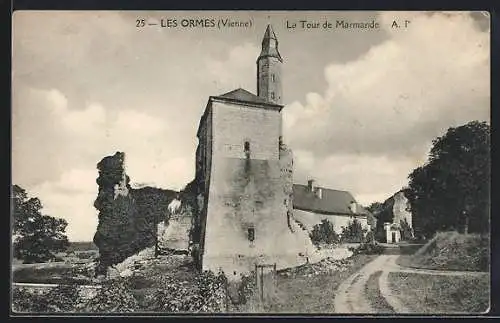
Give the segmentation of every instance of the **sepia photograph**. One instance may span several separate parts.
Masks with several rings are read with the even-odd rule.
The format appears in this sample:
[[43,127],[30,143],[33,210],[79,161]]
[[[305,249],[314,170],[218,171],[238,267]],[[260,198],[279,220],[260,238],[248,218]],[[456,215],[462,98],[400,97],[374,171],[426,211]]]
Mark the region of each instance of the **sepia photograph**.
[[11,203],[10,314],[19,316],[82,315],[270,314],[293,315],[423,315],[484,314],[490,310],[490,191],[491,179],[490,134],[490,15],[485,11],[42,11],[25,10],[12,13]]

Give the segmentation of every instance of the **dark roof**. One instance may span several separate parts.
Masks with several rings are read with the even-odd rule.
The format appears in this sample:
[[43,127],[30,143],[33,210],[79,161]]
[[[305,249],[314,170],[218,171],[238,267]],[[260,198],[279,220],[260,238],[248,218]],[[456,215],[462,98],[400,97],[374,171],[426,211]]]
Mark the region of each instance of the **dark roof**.
[[268,24],[264,35],[264,39],[268,38],[272,38],[276,40],[277,40],[277,38],[275,34],[271,24]]
[[[273,30],[271,25],[269,24],[266,29],[262,42],[262,48],[259,57],[260,58],[269,56],[278,58],[281,62],[283,61],[278,49],[278,41],[276,36]],[[275,46],[271,44],[270,39],[274,39],[275,41]]]
[[265,99],[258,96],[244,89],[240,88],[234,90],[218,96],[220,98],[234,99],[234,100],[250,102],[263,103],[268,103]]
[[[353,196],[349,192],[345,191],[322,188],[322,194],[321,198],[317,197],[315,193],[310,190],[307,185],[295,184],[293,186],[293,207],[300,210],[316,212],[317,213],[328,214],[356,215],[367,215],[370,213],[357,203]],[[356,212],[355,214],[350,210],[351,202],[356,202]]]
[[207,105],[199,123],[197,134],[199,136],[200,129],[206,118],[210,108],[211,104],[210,104],[213,99],[232,102],[235,103],[241,102],[246,103],[249,105],[271,110],[281,111],[284,106],[282,105],[269,102],[262,98],[242,88],[239,88],[234,90],[218,96],[210,96]]
[[267,108],[280,111],[283,107],[283,105],[276,104],[268,101],[267,100],[256,95],[248,91],[241,88],[237,89],[229,92],[218,96],[210,97],[217,99],[226,101],[241,102],[251,103],[251,104],[260,106],[261,107]]

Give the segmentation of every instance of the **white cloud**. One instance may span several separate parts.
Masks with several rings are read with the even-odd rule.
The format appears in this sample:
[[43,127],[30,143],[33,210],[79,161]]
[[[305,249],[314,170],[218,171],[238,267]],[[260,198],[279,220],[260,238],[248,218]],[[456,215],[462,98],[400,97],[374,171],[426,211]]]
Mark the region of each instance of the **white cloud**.
[[144,136],[151,136],[158,135],[162,131],[164,127],[164,123],[159,119],[148,115],[144,113],[133,110],[124,110],[120,111],[113,127],[118,131],[116,132],[126,131],[129,133],[138,133]]
[[[97,221],[92,204],[96,196],[97,161],[120,150],[127,154],[126,167],[132,182],[158,186],[164,188],[181,189],[194,175],[195,129],[208,95],[217,95],[240,87],[255,92],[255,61],[259,53],[260,32],[255,38],[246,32],[230,35],[217,32],[214,38],[196,33],[187,38],[185,33],[138,31],[132,23],[135,13],[61,13],[31,13],[17,16],[14,41],[13,71],[15,78],[13,115],[13,177],[34,196],[39,195],[49,214],[71,220],[68,230],[71,239],[92,239]],[[307,94],[302,102],[293,102],[284,109],[285,140],[294,151],[295,180],[300,182],[315,176],[319,185],[351,191],[361,203],[384,199],[404,185],[409,169],[423,162],[431,139],[453,125],[458,125],[475,118],[489,119],[489,34],[478,31],[467,14],[454,13],[447,16],[405,12],[407,19],[412,21],[408,29],[390,30],[392,19],[402,13],[385,13],[379,18],[387,30],[376,35],[388,34],[390,38],[358,57],[359,53],[372,43],[373,34],[357,33],[350,43],[336,33],[317,40],[336,44],[318,48],[316,42],[309,42],[311,35],[280,33],[280,43],[287,58],[309,60],[309,65],[298,68],[301,63],[284,65],[285,70],[305,71],[310,77],[328,57],[331,63],[323,69],[328,88]],[[285,77],[291,84],[284,89],[296,97],[303,94],[303,83],[311,79],[298,72]],[[335,63],[334,58],[359,57],[344,64]],[[293,44],[296,39],[299,44],[313,44],[310,48]],[[34,87],[48,90],[22,91]]]
[[256,61],[261,49],[254,44],[248,42],[243,44],[232,47],[229,51],[227,58],[224,60],[208,59],[206,63],[207,69],[210,75],[209,77],[217,83],[217,87],[222,91],[229,91],[241,87],[251,92],[255,92],[256,84],[256,80],[250,76],[255,75]]
[[[44,101],[40,107],[48,112],[49,123],[55,126],[56,134],[65,138],[66,150],[60,150],[57,157],[66,168],[55,180],[46,180],[39,184],[25,186],[29,193],[40,198],[44,206],[44,212],[53,216],[66,219],[69,223],[67,231],[70,240],[90,240],[95,232],[97,221],[93,203],[97,195],[97,185],[95,181],[98,175],[96,165],[99,160],[118,151],[124,151],[126,155],[125,168],[132,182],[143,183],[164,188],[181,189],[194,177],[194,147],[192,156],[179,155],[177,148],[188,143],[180,140],[176,133],[169,132],[168,120],[140,111],[125,107],[114,114],[98,103],[89,104],[82,110],[72,109],[71,104],[63,93],[57,89],[45,90],[36,89],[26,93]],[[50,142],[49,137],[39,144]]]
[[59,180],[50,182],[50,181],[34,186],[27,191],[32,196],[40,197],[43,207],[42,212],[51,216],[65,219],[68,223],[66,233],[71,241],[87,241],[92,240],[97,224],[97,210],[92,206],[97,194],[97,185],[95,181],[96,176],[94,171],[89,169],[70,169],[62,174]]
[[68,101],[66,97],[59,91],[56,89],[52,89],[46,93],[47,100],[50,102],[49,107],[52,111],[53,113],[57,114],[61,114],[65,113],[67,109]]
[[456,13],[444,15],[440,14],[409,13],[410,27],[404,30],[392,30],[390,26],[395,15],[391,13],[383,13],[380,19],[390,35],[388,40],[370,49],[365,55],[344,64],[331,64],[325,68],[325,77],[329,85],[323,94],[310,93],[306,96],[305,103],[294,102],[284,109],[284,121],[285,139],[292,148],[300,151],[296,162],[301,164],[301,156],[307,156],[307,165],[296,166],[329,183],[332,188],[349,189],[356,193],[363,193],[365,197],[389,195],[405,184],[408,173],[416,166],[425,160],[431,140],[445,132],[448,127],[461,125],[474,119],[489,120],[489,33],[481,32],[468,14]]

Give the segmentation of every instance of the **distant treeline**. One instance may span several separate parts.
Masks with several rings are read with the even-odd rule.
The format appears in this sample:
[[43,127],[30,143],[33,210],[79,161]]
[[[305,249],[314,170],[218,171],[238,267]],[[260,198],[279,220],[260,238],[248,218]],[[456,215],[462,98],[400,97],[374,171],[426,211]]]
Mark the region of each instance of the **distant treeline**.
[[83,241],[78,242],[70,242],[70,244],[66,252],[77,251],[83,251],[94,250],[98,250],[98,247],[91,241]]

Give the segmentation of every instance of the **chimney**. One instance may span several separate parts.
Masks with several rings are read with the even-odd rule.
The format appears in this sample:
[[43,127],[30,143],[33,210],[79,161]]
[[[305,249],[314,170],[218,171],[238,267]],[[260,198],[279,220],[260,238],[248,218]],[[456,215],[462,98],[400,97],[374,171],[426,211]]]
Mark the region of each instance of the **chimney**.
[[356,213],[357,209],[357,207],[356,202],[352,201],[351,201],[350,205],[350,209],[352,213]]
[[315,180],[311,179],[309,180],[308,181],[308,189],[312,192],[314,192],[315,184],[314,186],[314,181]]

